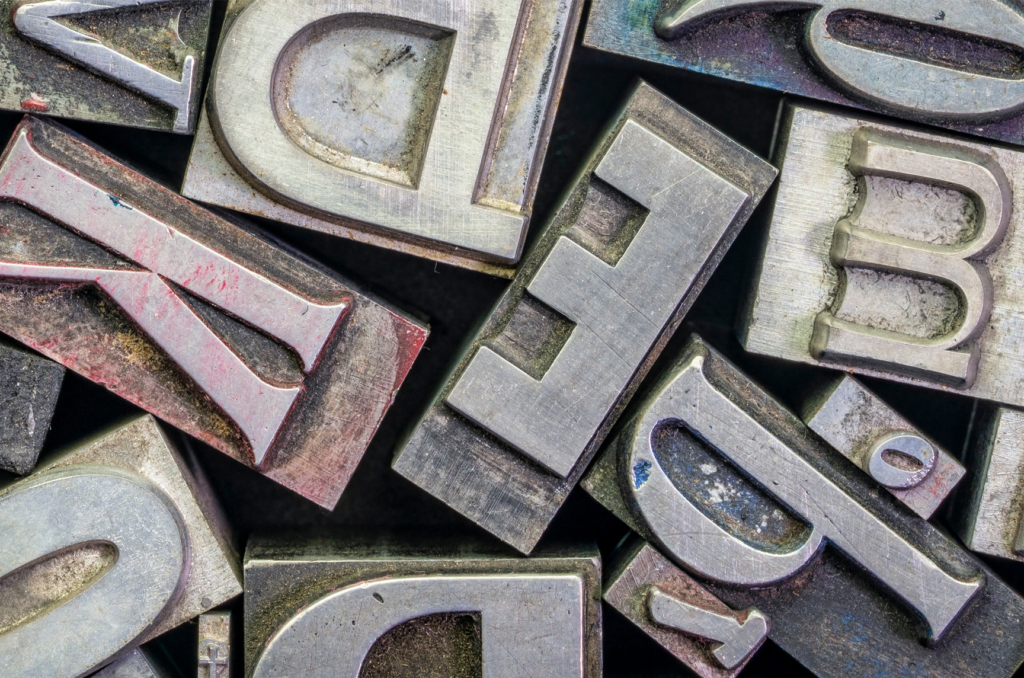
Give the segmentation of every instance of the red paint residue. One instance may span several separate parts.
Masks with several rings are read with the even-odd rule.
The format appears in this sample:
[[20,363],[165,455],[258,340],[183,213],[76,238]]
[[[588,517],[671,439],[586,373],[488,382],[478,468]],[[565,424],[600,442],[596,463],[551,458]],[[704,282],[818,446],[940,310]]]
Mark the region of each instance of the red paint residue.
[[50,103],[34,95],[29,98],[22,101],[20,105],[23,110],[35,112],[48,112]]

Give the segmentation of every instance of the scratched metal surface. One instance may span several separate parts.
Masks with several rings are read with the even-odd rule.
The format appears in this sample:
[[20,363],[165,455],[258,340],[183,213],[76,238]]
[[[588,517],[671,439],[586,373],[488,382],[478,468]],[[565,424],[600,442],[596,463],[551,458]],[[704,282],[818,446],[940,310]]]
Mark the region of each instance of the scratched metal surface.
[[[815,18],[818,26],[828,20],[828,31],[843,36],[844,40],[822,39],[822,43],[876,47],[881,42],[891,39],[889,54],[910,56],[910,62],[950,65],[977,74],[999,68],[1006,89],[1017,88],[1021,72],[1021,49],[1018,38],[1021,17],[1018,0],[995,0],[951,6],[941,3],[870,2],[821,0],[703,3],[724,10],[699,17],[685,34],[666,40],[655,32],[656,19],[682,4],[696,5],[675,0],[593,0],[583,44],[607,52],[717,76],[832,103],[894,114],[893,106],[833,85],[828,69],[819,68],[806,36]],[[1024,142],[1024,119],[1017,106],[995,119],[961,120],[930,117],[930,121],[966,133],[1017,144]],[[988,11],[1000,11],[1005,20],[991,23],[987,29],[1001,31],[1005,43],[981,39],[949,40],[949,31],[971,19],[979,4]],[[866,68],[858,77],[899,100],[905,91],[926,78],[888,80]],[[904,15],[908,10],[917,15],[915,26],[901,26],[884,15]],[[943,9],[959,12],[958,23],[950,22]],[[919,112],[900,110],[901,117],[922,118]]]
[[[262,227],[341,274],[430,322],[431,336],[334,511],[323,510],[202,443],[194,441],[199,465],[207,472],[209,485],[223,503],[226,519],[242,539],[255,532],[319,527],[336,531],[348,528],[379,530],[403,526],[417,531],[440,530],[456,542],[483,539],[492,546],[498,542],[394,473],[390,467],[397,438],[419,411],[431,402],[449,366],[508,284],[492,277],[356,242],[258,219]],[[570,185],[605,123],[619,106],[637,75],[760,156],[768,159],[780,93],[651,63],[615,57],[576,46],[534,207],[534,223],[544,223],[564,188]],[[682,335],[695,328],[744,371],[790,408],[797,409],[812,389],[836,373],[809,365],[776,361],[745,353],[733,337],[733,323],[747,289],[771,212],[763,207],[755,213],[686,317],[682,330],[668,344],[651,374],[660,374],[682,349]],[[43,450],[43,464],[61,447],[80,441],[141,410],[74,373],[68,373]],[[966,438],[974,401],[964,397],[865,377],[868,388],[899,409],[902,416],[944,448],[957,454]],[[166,186],[180,187],[190,151],[190,141],[173,135],[72,121],[70,127]],[[620,614],[606,610],[603,619],[603,674],[609,678],[663,678],[692,675],[672,656]],[[595,540],[607,564],[619,541],[629,532],[627,526],[578,487],[568,498],[539,543],[539,551],[562,540]],[[197,626],[192,621],[146,644],[147,649],[167,663],[167,678],[196,676]],[[769,639],[740,674],[741,678],[809,678],[812,674]],[[446,646],[463,653],[473,650],[473,627],[456,618],[436,620]],[[1024,566],[982,555],[983,561],[1014,589],[1024,592]],[[8,140],[22,115],[0,112],[0,139]],[[391,638],[405,656],[429,646],[420,639]],[[235,624],[232,648],[234,667],[243,666],[241,624]],[[362,678],[422,677],[387,666]],[[479,678],[479,674],[448,671],[429,678]],[[820,635],[814,628],[805,633],[809,651],[819,647]],[[848,595],[847,589],[825,585],[822,594]],[[240,599],[228,605],[239,620],[243,612]],[[872,596],[866,580],[857,580],[864,596]],[[949,524],[941,509],[934,521],[942,527]],[[213,22],[216,26],[224,6],[216,3]]]
[[[96,121],[139,128],[170,130],[175,129],[176,111],[152,97],[126,87],[124,83],[100,76],[79,62],[70,61],[39,43],[28,41],[12,23],[12,11],[21,0],[3,0],[0,4],[0,109],[41,113],[67,118]],[[191,113],[185,121],[189,133],[194,130],[211,22],[211,0],[185,0],[177,3],[158,2],[151,6],[119,8],[120,2],[96,2],[111,8],[59,17],[55,22],[80,34],[87,44],[91,39],[163,76],[181,81],[182,67],[189,56],[194,59],[195,87],[191,94]],[[96,64],[109,55],[99,55]]]
[[[191,198],[509,278],[521,254],[524,240],[582,1],[481,0],[453,5],[352,0],[296,6],[269,0],[233,0],[228,7],[224,34],[182,192]],[[346,11],[356,18],[324,19]],[[301,85],[303,77],[315,79],[313,88]],[[316,28],[298,30],[313,21]]]

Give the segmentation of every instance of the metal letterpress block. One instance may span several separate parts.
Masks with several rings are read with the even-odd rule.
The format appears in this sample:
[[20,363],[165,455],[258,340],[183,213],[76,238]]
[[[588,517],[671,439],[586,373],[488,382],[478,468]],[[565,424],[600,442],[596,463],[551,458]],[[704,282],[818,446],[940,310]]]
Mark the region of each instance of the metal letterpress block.
[[611,426],[775,176],[775,170],[647,86],[641,83],[512,283],[395,460],[395,470],[522,552],[531,550],[587,466]]
[[322,506],[333,508],[424,342],[428,330],[331,273],[217,217],[121,165],[81,139],[52,124],[29,118],[17,129],[0,165],[0,330],[118,394]]
[[769,626],[767,618],[754,608],[735,612],[691,577],[671,563],[646,542],[635,538],[618,549],[617,558],[604,589],[604,600],[646,633],[702,678],[733,678],[741,671],[766,638]]
[[1016,338],[1024,329],[1020,269],[1024,254],[1024,211],[1018,206],[1024,193],[1024,153],[840,114],[791,106],[783,117],[777,154],[783,166],[770,233],[740,333],[747,351],[851,371],[1011,404],[1024,404],[1024,371]]
[[5,678],[72,677],[84,675],[118,653],[152,638],[242,593],[241,567],[219,508],[193,458],[176,451],[153,418],[147,414],[69,452],[0,492],[0,533],[5,541],[0,556],[0,657]]
[[969,484],[960,491],[950,513],[950,520],[967,547],[976,552],[1024,562],[1024,427],[1024,413],[1001,407],[975,414],[964,461],[971,471]]
[[212,0],[24,0],[0,0],[0,108],[190,134],[194,132],[210,24]]
[[187,197],[296,225],[510,278],[519,259],[583,0],[471,0],[454,9],[445,2],[351,0],[305,3],[286,0],[232,0],[183,190]]
[[92,678],[166,678],[167,674],[158,663],[154,661],[148,652],[140,648],[135,648],[123,658],[117,660],[99,672],[93,675]]
[[583,481],[583,487],[679,566],[696,575],[713,594],[734,609],[755,607],[771,620],[770,638],[819,676],[900,675],[992,678],[1010,676],[1024,660],[1024,639],[1018,631],[1024,618],[1024,600],[955,542],[908,509],[816,437],[799,420],[698,337],[691,339],[677,362]]
[[48,431],[64,377],[64,368],[60,365],[0,341],[0,470],[23,475],[29,473],[35,465]]
[[230,660],[231,656],[231,612],[214,612],[200,615],[198,625],[198,678],[230,678],[231,670]]
[[421,548],[383,539],[279,541],[251,539],[245,558],[245,661],[247,678],[265,678],[287,674],[292,678],[323,676],[324,667],[345,678],[410,678],[426,675],[543,676],[553,678],[598,678],[601,664],[600,558],[595,548],[571,548],[547,552],[525,559],[485,547],[435,540]]
[[583,44],[601,50],[714,75],[831,102],[854,106],[1013,143],[1024,143],[1024,82],[1020,78],[1024,15],[1018,3],[990,0],[950,3],[895,0],[593,0]]
[[855,464],[921,517],[928,520],[966,473],[964,467],[946,451],[933,442],[853,377],[843,375],[835,379],[806,401],[802,417],[807,426]]

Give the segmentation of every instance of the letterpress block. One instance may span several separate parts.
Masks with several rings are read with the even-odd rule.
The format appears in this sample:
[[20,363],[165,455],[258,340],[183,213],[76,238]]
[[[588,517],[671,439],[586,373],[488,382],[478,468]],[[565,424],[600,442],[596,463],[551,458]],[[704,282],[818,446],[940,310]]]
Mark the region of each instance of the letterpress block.
[[640,84],[506,292],[395,460],[395,470],[522,552],[530,552],[590,461],[611,426],[775,176],[775,170],[646,85]]
[[153,659],[148,652],[140,648],[135,648],[127,655],[109,665],[98,673],[91,678],[166,678],[168,674]]
[[1024,618],[1024,600],[951,539],[896,500],[811,433],[802,422],[696,336],[588,475],[582,486],[670,559],[697,577],[713,594],[734,609],[755,607],[771,620],[770,638],[817,675],[832,677],[877,674],[990,678],[1011,676],[1024,659],[1024,639],[1018,631]]
[[1011,143],[1024,142],[1024,82],[1020,78],[1024,48],[1024,16],[1019,3],[991,0],[951,3],[936,3],[905,0],[593,0],[583,44],[593,48],[818,99],[934,124]]
[[0,340],[0,470],[23,475],[29,473],[35,465],[48,431],[64,377],[64,369],[61,365],[19,349]]
[[736,612],[732,610],[691,577],[671,563],[646,542],[635,538],[617,550],[618,560],[604,588],[604,600],[646,633],[702,678],[735,678],[767,637],[769,625],[767,618],[754,608]]
[[245,556],[245,645],[247,678],[265,678],[287,674],[291,678],[315,678],[329,665],[333,675],[346,678],[396,678],[429,675],[543,676],[553,678],[598,678],[601,668],[600,558],[596,549],[575,547],[538,554],[529,560],[485,547],[435,540],[421,547],[384,538],[318,539],[281,541],[253,538]]
[[194,133],[211,16],[212,0],[91,0],[84,2],[66,0],[0,0],[0,108],[189,134]]
[[446,2],[351,0],[305,3],[288,0],[231,0],[208,94],[183,189],[187,197],[288,223],[510,278],[519,258],[581,10],[583,0],[471,0],[454,9]]
[[214,612],[200,615],[198,625],[198,678],[230,678],[231,670],[231,612]]
[[17,129],[0,166],[0,330],[107,388],[322,506],[333,508],[426,338],[427,329],[363,293],[340,277],[200,208],[120,164],[87,143],[52,124],[29,118]]
[[947,452],[928,438],[861,383],[848,374],[834,379],[806,401],[802,417],[808,427],[883,486],[893,495],[923,518],[928,520],[966,473],[963,466]]
[[850,371],[1012,404],[1024,404],[1024,366],[1018,346],[1024,307],[1020,271],[1024,253],[1022,172],[1024,153],[839,114],[791,106],[781,124],[778,157],[784,163],[769,236],[740,333],[743,347],[756,353]]
[[147,414],[94,441],[74,449],[0,492],[0,531],[5,537],[0,553],[0,658],[5,678],[72,677],[84,675],[118,653],[152,638],[242,593],[241,567],[220,510],[193,458],[176,451],[152,417]]
[[1024,562],[1024,523],[1021,519],[1024,514],[1024,413],[1000,407],[977,413],[973,419],[969,443],[965,450],[965,463],[971,471],[968,485],[959,492],[949,515],[951,522],[966,546],[976,552]]

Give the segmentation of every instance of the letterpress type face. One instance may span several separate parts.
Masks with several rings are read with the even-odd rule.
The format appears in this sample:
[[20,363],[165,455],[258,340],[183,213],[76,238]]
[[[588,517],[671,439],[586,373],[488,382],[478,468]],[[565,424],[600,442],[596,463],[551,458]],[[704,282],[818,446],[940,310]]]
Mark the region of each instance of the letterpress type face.
[[768,618],[755,608],[737,611],[730,608],[689,575],[673,564],[648,543],[635,537],[616,549],[603,595],[605,601],[665,648],[702,678],[735,678],[767,637],[769,626]]
[[921,517],[928,520],[965,475],[966,468],[852,376],[844,375],[832,380],[805,401],[802,417],[807,426]]
[[1024,404],[1024,384],[1016,338],[1020,332],[1019,263],[1024,253],[1019,202],[1022,153],[832,113],[792,106],[782,121],[778,156],[784,164],[770,232],[741,331],[741,343],[751,352],[846,370],[1012,404]]
[[51,124],[29,118],[18,128],[0,163],[0,221],[5,227],[0,243],[0,329],[321,505],[333,507],[426,338],[426,329],[356,290],[346,282],[189,203]]
[[510,276],[520,256],[539,175],[582,4],[581,0],[476,0],[453,7],[445,2],[350,0],[298,4],[289,0],[232,0],[183,193],[195,199],[483,271]]
[[5,540],[0,556],[0,664],[11,678],[57,677],[72,678],[89,674],[122,650],[144,642],[241,593],[240,563],[224,527],[217,503],[194,472],[196,462],[173,448],[153,418],[147,415],[121,427],[94,442],[73,450],[0,492],[0,526]]
[[394,469],[519,550],[529,553],[583,471],[614,420],[772,180],[775,170],[642,83],[527,261],[395,461]]
[[597,678],[600,674],[600,560],[596,549],[568,550],[527,559],[489,554],[463,545],[432,543],[427,554],[402,544],[364,543],[324,540],[284,543],[257,538],[249,543],[245,565],[246,677],[269,678],[286,673],[293,678],[315,678],[329,665],[334,676],[350,678],[402,675],[408,666],[416,666],[420,675],[547,676],[554,678]]
[[1024,660],[1024,642],[1012,631],[1024,610],[1024,601],[956,543],[879,488],[878,484],[809,432],[799,420],[696,336],[689,342],[680,359],[591,472],[583,486],[656,546],[661,553],[702,580],[713,593],[734,608],[754,606],[771,619],[770,638],[811,670],[822,676],[863,675],[881,662],[895,670],[938,676],[1010,676]]
[[85,2],[66,0],[2,0],[0,10],[0,108],[191,134],[194,130],[212,7],[212,0],[89,0]]
[[584,44],[604,50],[738,80],[835,103],[852,105],[912,120],[923,121],[1018,144],[1024,135],[1024,82],[1021,78],[1024,15],[1016,5],[998,0],[946,3],[915,0],[646,0],[624,3],[613,0],[594,0]]

